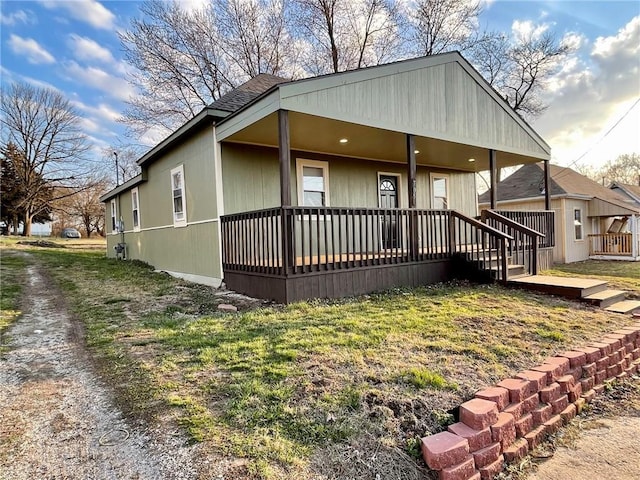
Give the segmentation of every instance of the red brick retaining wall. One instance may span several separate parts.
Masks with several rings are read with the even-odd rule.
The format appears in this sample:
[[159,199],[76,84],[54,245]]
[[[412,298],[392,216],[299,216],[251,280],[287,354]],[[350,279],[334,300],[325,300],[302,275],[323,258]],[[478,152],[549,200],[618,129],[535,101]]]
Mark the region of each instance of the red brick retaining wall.
[[475,394],[475,398],[459,406],[460,422],[449,426],[447,431],[422,438],[421,444],[423,456],[429,468],[438,471],[440,480],[490,480],[503,469],[504,463],[519,460],[525,456],[549,435],[555,432],[582,411],[583,406],[604,389],[605,382],[614,379],[621,379],[640,370],[640,322],[632,326],[616,331],[585,347],[562,353],[548,359],[541,365],[519,373]]

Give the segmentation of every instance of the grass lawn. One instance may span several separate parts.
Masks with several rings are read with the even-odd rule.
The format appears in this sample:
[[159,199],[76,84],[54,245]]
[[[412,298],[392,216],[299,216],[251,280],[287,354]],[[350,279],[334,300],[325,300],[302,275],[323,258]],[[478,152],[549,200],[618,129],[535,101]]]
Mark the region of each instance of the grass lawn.
[[640,262],[611,261],[597,260],[588,260],[580,262],[556,265],[552,269],[541,273],[557,276],[585,277],[601,279],[609,282],[610,287],[628,291],[630,298],[640,298]]
[[[155,272],[143,263],[107,260],[102,252],[62,249],[31,249],[34,260],[46,268],[64,291],[74,315],[85,324],[86,342],[104,378],[114,387],[119,404],[127,414],[150,421],[178,422],[194,441],[205,442],[212,454],[244,458],[238,478],[376,478],[424,478],[425,473],[418,449],[418,438],[444,429],[454,418],[448,411],[470,397],[476,390],[542,361],[545,357],[599,338],[602,334],[631,323],[629,316],[612,314],[574,302],[495,286],[455,283],[390,292],[337,301],[303,302],[287,306],[270,305],[233,314],[217,312],[217,304],[231,301],[206,287],[189,284]],[[637,273],[634,265],[630,269],[631,281]],[[362,461],[374,456],[378,461]],[[10,268],[19,272],[20,264]]]
[[5,342],[4,332],[21,314],[19,303],[23,285],[26,280],[26,267],[29,261],[23,256],[14,251],[10,251],[0,250],[0,353],[3,351]]

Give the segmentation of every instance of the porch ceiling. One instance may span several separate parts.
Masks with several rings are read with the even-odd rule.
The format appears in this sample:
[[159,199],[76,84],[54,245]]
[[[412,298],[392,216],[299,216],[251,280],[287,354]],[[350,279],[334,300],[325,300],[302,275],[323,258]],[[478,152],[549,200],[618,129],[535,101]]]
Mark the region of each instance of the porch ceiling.
[[[406,138],[404,133],[376,128],[297,112],[289,112],[290,134],[291,149],[320,153],[389,162],[406,163]],[[485,148],[426,137],[416,136],[415,140],[417,164],[442,168],[475,172],[489,170],[489,151]],[[226,138],[225,142],[240,143],[278,147],[278,129],[277,112],[274,112]],[[497,151],[498,167],[519,165],[540,162],[537,158],[501,151]],[[348,143],[339,143],[342,138],[347,138]],[[469,162],[472,157],[475,161]]]

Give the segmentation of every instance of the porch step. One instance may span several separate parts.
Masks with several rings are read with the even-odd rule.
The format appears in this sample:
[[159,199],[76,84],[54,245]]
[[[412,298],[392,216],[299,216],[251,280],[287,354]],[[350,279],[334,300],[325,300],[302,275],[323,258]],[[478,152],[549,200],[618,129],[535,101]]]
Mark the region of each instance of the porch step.
[[622,301],[625,300],[626,292],[619,290],[607,289],[581,298],[586,302],[598,306],[602,308],[605,308]]
[[640,301],[632,300],[623,300],[625,301],[620,301],[609,306],[605,310],[616,313],[620,313],[625,314],[633,312],[635,316],[635,310],[640,310]]
[[589,279],[562,277],[557,277],[541,275],[532,275],[515,278],[509,278],[508,284],[515,286],[541,292],[563,296],[569,298],[580,299],[603,291],[607,289],[608,283],[604,281]]
[[[526,275],[525,265],[507,265],[508,275],[508,279],[516,278],[520,278]],[[493,278],[498,278],[499,270],[498,266],[493,266],[490,268],[485,268],[485,270],[490,272]]]

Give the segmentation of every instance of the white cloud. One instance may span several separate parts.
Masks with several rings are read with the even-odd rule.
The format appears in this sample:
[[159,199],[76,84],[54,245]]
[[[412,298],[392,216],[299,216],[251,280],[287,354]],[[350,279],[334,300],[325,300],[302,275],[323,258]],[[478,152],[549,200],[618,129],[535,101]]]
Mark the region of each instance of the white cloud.
[[157,144],[169,135],[171,132],[167,129],[161,126],[153,126],[140,136],[138,140],[141,144],[148,146],[153,146]]
[[79,100],[75,100],[71,102],[77,109],[82,111],[93,117],[97,117],[104,121],[115,123],[122,115],[119,113],[110,106],[104,103],[100,103],[97,107],[87,105]]
[[94,27],[100,29],[110,30],[114,29],[115,15],[96,0],[77,0],[73,1],[69,0],[64,1],[48,0],[41,0],[40,3],[48,9],[63,9],[74,19],[85,22]]
[[561,41],[561,45],[568,47],[572,51],[576,51],[580,49],[588,43],[588,39],[582,34],[574,32],[567,32],[563,37]]
[[202,10],[210,3],[209,0],[177,0],[177,3],[179,3],[183,10],[190,11]]
[[550,26],[549,24],[545,23],[537,25],[529,20],[522,21],[518,20],[514,20],[511,27],[514,38],[519,39],[538,38],[548,30]]
[[92,39],[75,34],[70,34],[69,37],[68,43],[73,52],[74,57],[79,60],[88,61],[96,60],[105,63],[110,63],[114,61],[114,57],[108,49],[100,45]]
[[32,12],[28,12],[23,10],[18,10],[7,15],[0,13],[0,24],[11,26],[15,25],[19,23],[30,24],[35,23],[35,18]]
[[47,82],[30,77],[19,74],[12,71],[0,65],[0,76],[6,81],[11,82],[15,82],[19,81],[28,83],[34,86],[41,88],[45,88],[53,90],[59,93],[64,93],[53,85]]
[[630,21],[626,26],[619,30],[617,36],[603,37],[598,37],[594,43],[593,56],[605,59],[609,56],[617,53],[621,51],[626,51],[631,55],[636,55],[640,49],[640,15]]
[[630,21],[614,35],[596,39],[586,57],[575,54],[564,62],[562,70],[550,83],[549,94],[550,107],[535,123],[536,129],[551,143],[554,162],[567,165],[572,162],[585,152],[589,152],[578,164],[600,164],[621,154],[640,151],[636,124],[632,120],[638,116],[637,108],[611,132],[606,134],[640,96],[640,16]]
[[55,58],[48,51],[38,44],[38,42],[30,38],[23,38],[11,33],[8,43],[11,49],[15,54],[26,56],[28,62],[32,64],[46,64],[55,62]]
[[115,98],[125,101],[135,94],[134,90],[124,78],[114,76],[97,67],[83,67],[72,61],[65,64],[65,70],[68,75],[69,79],[104,92]]

